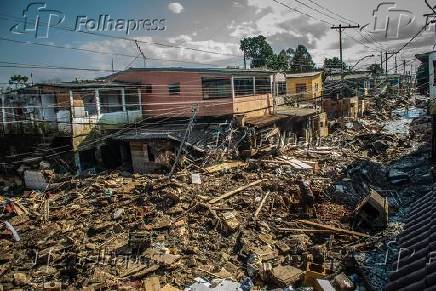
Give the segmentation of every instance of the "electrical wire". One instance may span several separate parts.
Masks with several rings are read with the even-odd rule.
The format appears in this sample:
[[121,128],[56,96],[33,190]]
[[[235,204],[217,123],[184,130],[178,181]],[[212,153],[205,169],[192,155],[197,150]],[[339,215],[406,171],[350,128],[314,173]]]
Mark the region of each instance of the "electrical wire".
[[[143,44],[149,45],[153,45],[162,47],[167,48],[173,48],[191,50],[197,52],[207,53],[210,54],[227,56],[240,57],[242,55],[237,55],[225,53],[214,51],[205,50],[191,47],[175,45],[152,41],[148,41],[140,40],[133,38],[118,36],[95,32],[79,30],[60,25],[56,26],[49,26],[54,29],[58,29],[71,32],[76,32],[96,36],[122,40],[134,42],[136,41]],[[9,15],[4,14],[0,14],[0,19],[17,22],[25,24],[27,22],[21,18],[19,18]],[[50,23],[44,22],[39,19],[37,23],[48,25]],[[36,24],[36,19],[29,19],[28,17],[27,21],[34,21]]]
[[[128,57],[137,58],[138,56],[122,53],[117,53],[105,51],[101,51],[83,48],[74,47],[70,46],[65,46],[46,43],[42,43],[29,41],[21,41],[7,38],[3,37],[0,37],[0,40],[16,43],[27,45],[33,45],[53,48],[64,49],[68,49],[72,50],[88,52],[98,54],[116,56]],[[147,57],[147,60],[167,62],[173,62],[191,64],[197,64],[207,66],[217,66],[216,64],[206,63],[191,61],[186,61],[174,59],[169,59],[155,58]]]

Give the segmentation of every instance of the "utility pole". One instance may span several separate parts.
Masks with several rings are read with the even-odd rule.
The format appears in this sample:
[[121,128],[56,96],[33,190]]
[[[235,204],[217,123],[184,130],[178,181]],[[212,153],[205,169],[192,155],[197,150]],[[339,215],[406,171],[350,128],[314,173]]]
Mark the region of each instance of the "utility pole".
[[398,74],[398,69],[397,60],[397,56],[395,53],[395,74]]
[[383,51],[381,51],[380,58],[380,65],[383,70]]
[[343,60],[343,56],[342,37],[342,31],[346,29],[349,29],[360,28],[360,25],[350,25],[344,26],[341,24],[338,25],[340,26],[332,26],[331,29],[336,30],[338,30],[339,34],[339,43],[341,67],[341,97],[343,97],[343,83],[344,75]]
[[403,75],[406,75],[406,60],[403,60]]
[[390,52],[386,51],[385,56],[386,54],[386,77],[388,74],[388,59],[390,58],[389,56],[395,55],[395,70],[396,70],[395,72],[397,73],[397,63],[396,56],[398,52]]
[[388,53],[386,50],[385,55],[385,73],[387,79],[388,71]]
[[243,55],[244,69],[247,69],[246,64],[246,56],[245,51],[243,51]]

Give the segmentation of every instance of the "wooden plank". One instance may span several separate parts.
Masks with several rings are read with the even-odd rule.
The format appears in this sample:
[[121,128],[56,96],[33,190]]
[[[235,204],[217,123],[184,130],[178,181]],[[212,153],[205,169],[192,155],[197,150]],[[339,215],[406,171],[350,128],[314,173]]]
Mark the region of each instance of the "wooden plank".
[[290,159],[289,161],[295,168],[305,170],[313,170],[313,167],[299,160],[295,159]]
[[149,277],[144,280],[144,290],[147,291],[160,291],[160,286],[159,277],[155,276],[151,276],[153,277]]
[[335,226],[324,225],[309,221],[305,220],[298,220],[298,222],[304,223],[304,224],[329,230],[333,232],[343,233],[348,234],[353,236],[364,237],[368,238],[371,236],[366,234],[358,232],[342,229],[334,227]]
[[161,288],[161,291],[181,291],[181,290],[169,284],[166,284],[165,286]]
[[310,229],[303,229],[285,228],[279,228],[276,230],[283,232],[299,232],[316,233],[330,233],[334,231],[328,230]]
[[296,159],[290,159],[278,158],[275,160],[259,160],[259,162],[266,163],[284,165],[289,165],[298,170],[313,170],[313,168],[312,166],[308,164],[303,162]]
[[213,204],[221,200],[225,199],[234,195],[246,189],[259,184],[265,180],[258,180],[251,183],[238,188],[234,190],[228,192],[220,196],[210,200],[209,203],[212,204]]
[[236,168],[245,166],[247,163],[240,161],[229,161],[227,162],[221,163],[216,165],[205,168],[205,172],[209,173],[213,173],[218,172],[222,170]]
[[270,193],[269,191],[268,191],[263,198],[259,206],[255,212],[254,216],[256,219],[259,214]]

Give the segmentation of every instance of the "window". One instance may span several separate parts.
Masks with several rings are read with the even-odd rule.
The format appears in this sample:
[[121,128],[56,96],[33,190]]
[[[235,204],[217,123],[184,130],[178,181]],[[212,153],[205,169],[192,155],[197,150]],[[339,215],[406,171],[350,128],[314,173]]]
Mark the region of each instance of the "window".
[[434,77],[433,75],[434,79],[434,84],[432,85],[436,85],[436,61],[433,61],[433,73]]
[[178,81],[177,83],[169,84],[168,87],[169,95],[180,95],[180,84]]
[[277,94],[280,95],[285,95],[287,90],[286,83],[287,82],[277,82]]
[[240,78],[234,79],[234,86],[235,96],[250,96],[254,94],[254,87],[253,78],[249,77],[245,78]]
[[[86,114],[90,116],[95,115],[97,112],[96,100],[95,95],[95,90],[76,90],[78,91],[73,91],[73,99],[76,100],[82,100],[83,102],[84,111],[88,113]],[[77,104],[76,107],[78,107]]]
[[230,98],[231,96],[231,81],[230,79],[218,78],[202,78],[203,98],[206,99],[226,98]]
[[271,82],[270,78],[266,77],[267,78],[260,78],[256,77],[255,80],[255,86],[256,94],[264,94],[271,93]]
[[131,111],[135,111],[140,110],[140,108],[141,98],[140,100],[138,89],[134,88],[126,88],[125,91],[125,96],[126,110]]
[[307,87],[306,84],[296,84],[296,93],[298,94],[302,94],[306,92],[307,91]]
[[144,84],[144,89],[143,89],[145,94],[152,94],[152,85],[150,84],[146,84],[145,86]]
[[105,113],[118,112],[123,110],[122,105],[122,101],[121,90],[117,89],[119,90],[99,90],[100,103],[101,113]]

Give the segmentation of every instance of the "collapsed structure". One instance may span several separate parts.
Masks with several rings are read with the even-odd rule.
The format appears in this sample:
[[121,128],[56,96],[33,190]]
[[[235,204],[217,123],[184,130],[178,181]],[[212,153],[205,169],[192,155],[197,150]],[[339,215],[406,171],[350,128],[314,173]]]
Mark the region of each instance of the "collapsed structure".
[[[398,134],[387,129],[391,122],[403,121],[399,116],[393,121],[394,109],[410,102],[406,96],[387,98],[372,95],[373,87],[351,96],[327,96],[326,89],[343,89],[341,83],[334,85],[323,84],[320,72],[288,75],[256,70],[167,68],[163,69],[130,69],[95,81],[36,85],[2,95],[3,138],[11,141],[3,144],[7,171],[24,175],[29,190],[13,196],[15,177],[4,176],[1,182],[11,184],[2,188],[7,194],[0,196],[2,226],[5,231],[0,237],[0,286],[4,288],[42,288],[54,290],[65,288],[172,290],[187,288],[191,290],[225,289],[280,288],[309,286],[317,290],[352,290],[360,288],[381,289],[387,280],[387,268],[380,261],[394,236],[400,231],[399,223],[409,200],[416,198],[409,193],[432,192],[428,169],[426,144],[428,119],[420,118],[413,121],[411,133],[407,130]],[[427,253],[420,253],[420,262],[402,261],[400,272],[392,276],[391,289],[406,284],[397,277],[416,265],[427,273],[412,282],[418,286],[434,286],[422,262]],[[301,192],[296,183],[303,179],[312,193],[317,218],[308,218]],[[407,233],[406,245],[416,245]],[[382,104],[372,110],[367,104]],[[23,135],[29,139],[27,145],[22,142]],[[418,180],[419,188],[409,189]],[[37,151],[23,149],[37,146]],[[307,92],[301,91],[304,82]],[[340,126],[328,126],[338,122]]]
[[[69,154],[64,155],[65,161],[74,161],[70,167],[74,166],[79,173],[92,168],[115,168],[121,165],[127,165],[142,172],[170,166],[178,147],[186,142],[194,148],[218,146],[225,131],[236,128],[235,139],[242,139],[239,143],[254,153],[257,147],[268,144],[267,140],[261,141],[263,137],[276,137],[275,141],[288,140],[310,142],[328,134],[326,115],[316,108],[307,114],[301,114],[302,110],[291,107],[288,96],[293,96],[293,92],[286,89],[290,79],[284,75],[262,70],[161,68],[157,69],[128,69],[97,81],[48,84],[38,84],[2,95],[2,137],[10,141],[3,150],[6,161],[17,152],[34,152],[28,157],[23,156],[22,160],[39,162],[45,155],[53,154],[52,149],[61,149]],[[183,137],[183,130],[191,119],[195,119],[187,141]],[[19,145],[12,137],[29,136],[29,143]],[[192,140],[191,134],[198,137],[198,133],[211,138],[207,141]],[[319,96],[321,84],[316,83],[314,95]],[[307,94],[313,94],[310,86]],[[36,147],[43,151],[35,152]]]

